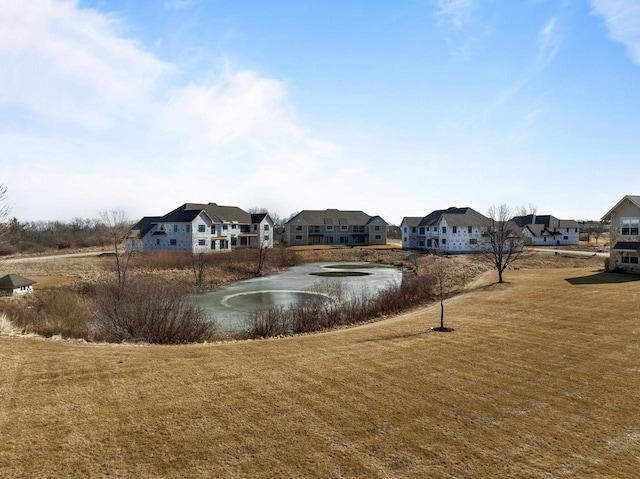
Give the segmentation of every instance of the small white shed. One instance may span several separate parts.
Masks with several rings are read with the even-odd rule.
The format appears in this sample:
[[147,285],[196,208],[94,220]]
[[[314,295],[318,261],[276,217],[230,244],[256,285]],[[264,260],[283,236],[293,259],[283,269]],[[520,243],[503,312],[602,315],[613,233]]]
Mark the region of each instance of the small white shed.
[[27,278],[14,274],[8,274],[0,279],[0,295],[7,296],[24,294],[33,292],[33,286],[36,282]]

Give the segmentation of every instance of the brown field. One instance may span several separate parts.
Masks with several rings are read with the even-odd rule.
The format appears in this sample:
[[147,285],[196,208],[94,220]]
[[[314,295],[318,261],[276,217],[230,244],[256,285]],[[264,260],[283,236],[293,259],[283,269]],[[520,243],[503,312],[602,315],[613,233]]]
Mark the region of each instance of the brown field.
[[[567,264],[590,267],[534,269],[526,262],[505,274],[506,285],[493,284],[495,273],[484,274],[468,292],[447,300],[445,324],[456,330],[446,334],[429,330],[439,322],[439,304],[368,325],[326,333],[280,339],[185,346],[103,345],[0,336],[0,477],[299,477],[340,478],[511,477],[638,477],[640,450],[640,283],[633,277],[597,272],[600,260],[565,258]],[[538,268],[553,260],[551,256],[535,257]]]

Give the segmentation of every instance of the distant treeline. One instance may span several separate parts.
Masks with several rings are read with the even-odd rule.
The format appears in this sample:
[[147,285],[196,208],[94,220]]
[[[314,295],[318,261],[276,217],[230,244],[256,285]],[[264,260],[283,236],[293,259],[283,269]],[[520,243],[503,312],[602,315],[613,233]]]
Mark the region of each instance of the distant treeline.
[[0,245],[0,255],[7,255],[21,253],[34,253],[55,250],[80,248],[98,246],[103,247],[110,244],[110,229],[100,219],[91,219],[75,218],[68,222],[56,221],[42,221],[20,222],[16,217],[1,225],[2,231]]

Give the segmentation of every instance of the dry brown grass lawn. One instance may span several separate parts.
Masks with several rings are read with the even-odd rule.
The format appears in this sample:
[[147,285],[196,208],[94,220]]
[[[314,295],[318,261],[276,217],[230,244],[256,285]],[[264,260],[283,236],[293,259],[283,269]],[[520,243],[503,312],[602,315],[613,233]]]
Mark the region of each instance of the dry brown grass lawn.
[[286,339],[173,347],[95,345],[24,338],[0,337],[0,477],[332,477],[403,478],[448,477],[637,477],[640,466],[640,285],[630,277],[599,273],[592,268],[508,271],[505,285],[495,285],[491,274],[472,291],[447,301],[445,324],[456,329],[451,334],[428,331],[440,321],[437,306],[357,328]]

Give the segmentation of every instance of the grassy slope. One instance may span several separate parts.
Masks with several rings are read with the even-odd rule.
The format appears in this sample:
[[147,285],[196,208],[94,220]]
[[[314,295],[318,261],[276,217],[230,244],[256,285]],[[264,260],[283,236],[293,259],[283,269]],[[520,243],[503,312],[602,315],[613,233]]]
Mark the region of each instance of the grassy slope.
[[26,477],[94,476],[138,477],[506,477],[634,477],[640,469],[640,319],[640,283],[598,273],[588,269],[508,271],[506,285],[489,285],[446,302],[446,324],[455,328],[453,334],[427,331],[439,322],[439,306],[359,328],[280,340],[174,347],[90,345],[17,338],[0,338],[0,476]]

